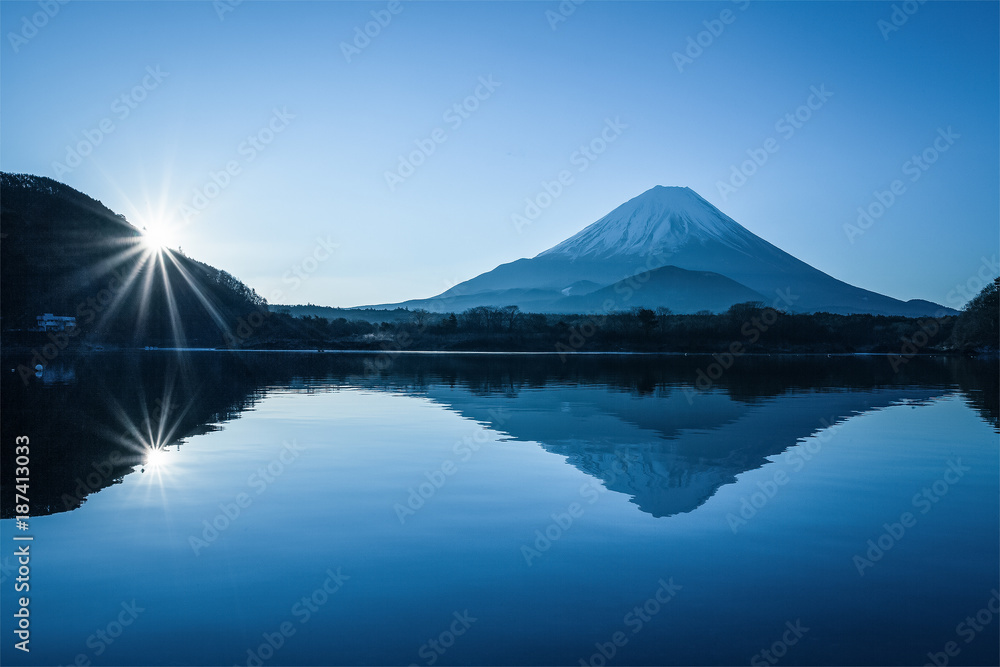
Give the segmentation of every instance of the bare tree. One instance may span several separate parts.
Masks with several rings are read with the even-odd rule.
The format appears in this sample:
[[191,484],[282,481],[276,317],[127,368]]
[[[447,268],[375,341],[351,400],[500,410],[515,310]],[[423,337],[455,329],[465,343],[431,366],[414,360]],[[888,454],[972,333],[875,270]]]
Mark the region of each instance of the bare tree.
[[501,315],[508,331],[511,332],[513,331],[520,315],[519,307],[516,305],[509,305],[501,308]]

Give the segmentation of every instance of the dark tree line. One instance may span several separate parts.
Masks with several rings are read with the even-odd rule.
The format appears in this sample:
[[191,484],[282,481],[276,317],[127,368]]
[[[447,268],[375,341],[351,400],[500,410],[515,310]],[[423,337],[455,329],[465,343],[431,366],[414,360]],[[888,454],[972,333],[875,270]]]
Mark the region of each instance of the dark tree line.
[[954,346],[962,348],[991,348],[996,349],[1000,344],[1000,277],[996,278],[965,306],[955,325],[952,342]]
[[433,313],[422,310],[411,311],[409,318],[380,322],[311,316],[296,318],[284,313],[271,313],[238,342],[240,347],[267,348],[363,349],[392,351],[429,350],[543,351],[564,354],[601,351],[780,353],[872,353],[905,354],[952,351],[983,351],[997,348],[996,284],[979,296],[958,316],[918,318],[861,314],[843,315],[824,313],[801,314],[778,311],[758,302],[738,303],[724,313],[674,314],[664,307],[654,310],[639,308],[600,314],[554,315],[521,312],[516,306],[480,306],[457,313]]

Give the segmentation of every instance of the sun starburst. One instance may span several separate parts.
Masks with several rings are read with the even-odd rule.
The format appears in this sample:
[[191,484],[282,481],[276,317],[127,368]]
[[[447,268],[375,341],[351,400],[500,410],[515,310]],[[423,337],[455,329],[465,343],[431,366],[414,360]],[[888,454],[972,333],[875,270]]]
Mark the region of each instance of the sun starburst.
[[146,250],[153,253],[160,253],[171,248],[175,247],[176,244],[168,224],[160,220],[151,220],[144,225],[142,231],[142,243]]

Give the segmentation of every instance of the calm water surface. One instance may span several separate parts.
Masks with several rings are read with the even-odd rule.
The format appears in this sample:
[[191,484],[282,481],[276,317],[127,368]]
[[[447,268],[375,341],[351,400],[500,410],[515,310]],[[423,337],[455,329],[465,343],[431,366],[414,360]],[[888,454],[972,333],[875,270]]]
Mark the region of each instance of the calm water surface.
[[[745,358],[710,383],[712,357],[597,356],[570,360],[531,355],[358,355],[160,351],[58,360],[26,387],[11,370],[20,360],[4,358],[2,657],[3,664],[201,664],[210,665],[419,664],[924,664],[954,641],[948,664],[997,664],[1000,621],[989,608],[998,609],[998,365],[964,360],[914,359],[895,373],[885,358]],[[31,653],[16,651],[12,637],[13,591],[10,445],[20,433],[32,437]]]

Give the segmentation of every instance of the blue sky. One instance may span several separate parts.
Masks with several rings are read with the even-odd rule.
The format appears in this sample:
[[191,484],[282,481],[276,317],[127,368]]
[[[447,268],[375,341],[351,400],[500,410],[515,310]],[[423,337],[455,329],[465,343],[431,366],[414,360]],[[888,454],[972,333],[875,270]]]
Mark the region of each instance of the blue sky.
[[[947,294],[1000,252],[998,6],[996,2],[585,2],[563,17],[559,2],[369,2],[94,2],[0,2],[0,170],[52,176],[98,199],[136,224],[160,227],[186,254],[236,274],[272,302],[347,306],[427,297],[502,263],[542,252],[653,185],[687,185],[756,234],[839,279],[895,297],[929,299],[952,306]],[[527,226],[512,221],[564,169],[573,179]],[[865,229],[853,230],[860,206],[876,214],[895,180],[898,195]],[[731,174],[755,154],[762,163],[742,182]],[[400,157],[415,152],[419,167],[399,173]],[[587,158],[580,146],[602,146],[601,134],[615,139]],[[375,36],[343,51],[375,19],[368,28]],[[406,176],[388,184],[386,171]],[[85,157],[66,155],[81,144]],[[676,61],[690,47],[690,61]]]

